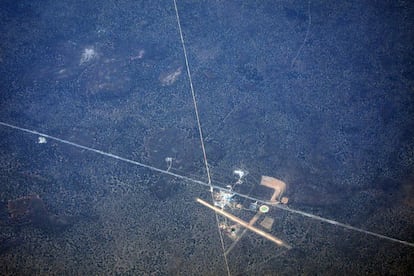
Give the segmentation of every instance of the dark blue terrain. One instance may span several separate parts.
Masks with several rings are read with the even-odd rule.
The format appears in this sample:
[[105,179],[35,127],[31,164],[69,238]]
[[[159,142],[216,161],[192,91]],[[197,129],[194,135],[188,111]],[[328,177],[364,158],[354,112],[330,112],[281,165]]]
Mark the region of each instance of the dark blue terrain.
[[[405,241],[414,242],[414,20],[414,4],[404,1],[177,1],[213,182],[223,186],[234,181],[233,170],[241,167],[249,172],[244,191],[254,193],[263,174],[286,181],[290,207]],[[37,131],[166,170],[166,157],[173,157],[172,172],[207,182],[187,71],[173,1],[5,1],[0,2],[0,122]],[[159,173],[50,139],[44,143],[38,136],[0,125],[0,275],[58,275],[227,275],[214,214],[195,203],[194,197],[211,198],[207,187]],[[414,273],[414,248],[330,225],[272,208],[268,214],[276,220],[270,233],[290,243],[294,249],[287,251],[251,233],[247,234],[228,256],[231,275],[408,275]]]

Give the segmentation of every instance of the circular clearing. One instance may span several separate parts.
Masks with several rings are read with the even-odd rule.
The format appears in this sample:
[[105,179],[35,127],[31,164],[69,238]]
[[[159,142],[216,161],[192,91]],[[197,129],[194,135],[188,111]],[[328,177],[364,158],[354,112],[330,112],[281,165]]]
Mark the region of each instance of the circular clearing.
[[261,207],[260,205],[259,211],[262,213],[267,213],[269,211],[269,207],[266,205],[262,205]]

